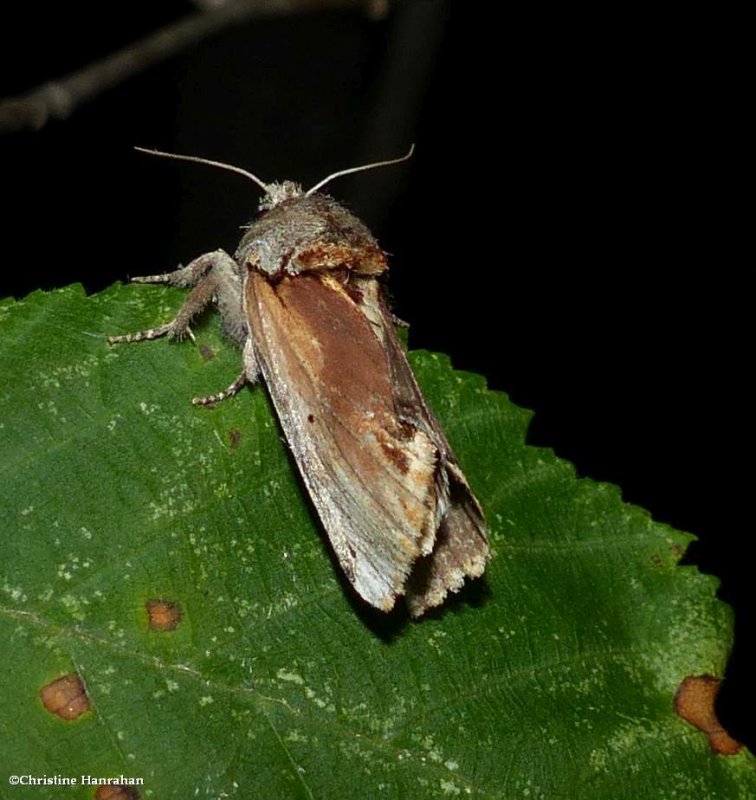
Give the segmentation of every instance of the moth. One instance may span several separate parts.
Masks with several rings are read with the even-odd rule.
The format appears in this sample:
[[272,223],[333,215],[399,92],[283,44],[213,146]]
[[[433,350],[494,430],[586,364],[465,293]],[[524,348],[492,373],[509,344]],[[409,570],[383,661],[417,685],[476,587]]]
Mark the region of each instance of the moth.
[[403,161],[412,155],[336,172],[307,191],[292,181],[267,184],[245,170],[210,160],[146,150],[150,154],[203,163],[237,172],[253,180],[264,191],[257,218],[248,226],[233,258],[221,249],[211,252],[172,272],[132,279],[140,283],[161,283],[192,289],[173,321],[149,330],[108,338],[111,344],[191,336],[190,322],[212,302],[219,308],[222,331],[243,350],[243,371],[224,392],[192,400],[197,405],[212,405],[263,379],[296,464],[343,571],[361,599],[386,613],[404,596],[411,616],[418,617],[461,588],[466,579],[482,576],[489,556],[487,529],[481,509],[440,426],[420,390],[395,329],[397,322],[387,304],[383,283],[388,268],[387,259],[366,225],[320,189],[337,176]]

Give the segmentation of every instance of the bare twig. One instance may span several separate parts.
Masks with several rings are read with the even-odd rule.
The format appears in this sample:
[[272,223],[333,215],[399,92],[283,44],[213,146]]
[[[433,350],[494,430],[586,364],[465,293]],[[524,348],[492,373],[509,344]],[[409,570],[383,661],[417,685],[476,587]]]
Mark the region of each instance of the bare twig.
[[207,9],[164,27],[114,54],[91,64],[58,80],[46,83],[24,94],[0,101],[0,134],[30,129],[39,130],[51,119],[65,120],[77,107],[156,63],[225,28],[252,18],[334,8],[365,7],[370,11],[374,4],[361,0],[227,0],[212,7],[210,2],[205,3]]

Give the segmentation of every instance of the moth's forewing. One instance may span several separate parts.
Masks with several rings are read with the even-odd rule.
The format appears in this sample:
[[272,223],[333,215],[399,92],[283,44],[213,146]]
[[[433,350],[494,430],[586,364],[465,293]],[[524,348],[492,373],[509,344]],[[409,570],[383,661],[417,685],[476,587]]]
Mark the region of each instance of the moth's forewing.
[[[481,508],[466,479],[439,423],[429,407],[407,360],[405,352],[395,333],[394,327],[387,322],[384,344],[390,366],[395,407],[397,414],[414,419],[428,433],[438,450],[438,472],[445,477],[446,493],[446,509],[440,520],[432,552],[419,560],[414,566],[406,587],[407,604],[413,616],[420,616],[429,608],[441,604],[449,591],[457,591],[468,577],[474,578],[482,575],[490,553],[485,522]],[[389,319],[388,309],[381,297],[384,321]]]
[[426,433],[403,424],[394,413],[387,357],[367,318],[339,283],[325,273],[288,276],[274,283],[258,273],[250,271],[245,298],[251,330],[262,371],[288,443],[344,571],[361,596],[375,606],[387,610],[392,607],[416,558],[430,549],[435,532],[437,497],[433,489],[436,450]]
[[[388,611],[398,596],[407,593],[413,615],[441,602],[449,589],[458,589],[466,575],[480,575],[488,551],[480,512],[438,426],[424,402],[396,336],[376,279],[351,275],[341,280],[335,271],[308,273],[273,280],[251,269],[246,283],[245,302],[250,329],[260,366],[288,442],[341,565],[357,592],[372,605]],[[474,542],[465,550],[459,542],[466,539]],[[417,565],[418,575],[407,581]]]

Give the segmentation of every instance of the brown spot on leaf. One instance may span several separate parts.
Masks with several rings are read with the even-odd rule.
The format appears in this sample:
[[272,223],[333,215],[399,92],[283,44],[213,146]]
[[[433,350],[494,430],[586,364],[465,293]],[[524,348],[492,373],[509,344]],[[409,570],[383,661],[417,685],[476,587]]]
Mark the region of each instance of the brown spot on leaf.
[[123,786],[118,784],[99,786],[94,796],[95,800],[139,800],[139,794],[135,788]]
[[663,561],[660,555],[654,553],[651,557],[651,561],[653,565],[659,568],[663,567]]
[[90,709],[91,705],[82,681],[76,673],[69,673],[44,686],[40,691],[40,697],[45,708],[48,712],[68,721],[74,720]]
[[230,430],[228,435],[231,448],[236,448],[239,444],[241,440],[242,435],[240,430],[234,428]]
[[213,349],[208,345],[202,342],[199,346],[199,351],[202,358],[206,361],[210,360],[215,357],[215,353]]
[[682,682],[676,693],[674,701],[675,712],[692,725],[707,734],[711,748],[718,754],[727,755],[734,755],[742,748],[742,744],[733,739],[723,728],[716,716],[714,705],[715,699],[721,684],[719,679],[709,674],[699,676],[688,676]]
[[155,599],[146,601],[146,606],[150,627],[153,631],[164,632],[172,631],[176,629],[182,618],[182,614],[179,605],[173,601],[161,599]]
[[308,414],[307,419],[309,423],[314,423],[315,421],[315,416],[312,414]]
[[678,544],[672,544],[669,548],[670,553],[676,558],[678,559],[682,557],[685,551],[685,549],[682,545]]

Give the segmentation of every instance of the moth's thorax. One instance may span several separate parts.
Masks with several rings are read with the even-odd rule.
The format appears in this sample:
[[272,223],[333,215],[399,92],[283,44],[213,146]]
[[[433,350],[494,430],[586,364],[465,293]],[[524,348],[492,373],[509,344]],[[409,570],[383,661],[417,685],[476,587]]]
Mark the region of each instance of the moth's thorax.
[[252,223],[240,243],[235,255],[237,262],[273,277],[344,268],[363,275],[377,275],[388,269],[385,255],[368,229],[362,222],[327,195],[317,193],[312,195],[289,196],[279,201]]

